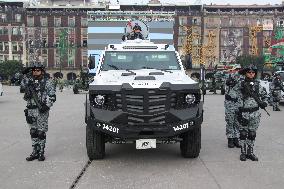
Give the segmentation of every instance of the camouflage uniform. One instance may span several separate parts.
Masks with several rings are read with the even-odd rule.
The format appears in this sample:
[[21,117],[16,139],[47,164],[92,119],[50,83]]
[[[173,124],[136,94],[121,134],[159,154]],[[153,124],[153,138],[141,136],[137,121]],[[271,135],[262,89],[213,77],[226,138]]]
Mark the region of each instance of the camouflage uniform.
[[[56,100],[56,96],[55,92],[56,92],[53,81],[45,77],[39,80],[36,80],[31,76],[24,79],[21,84],[25,89],[24,100],[28,102],[25,111],[26,120],[29,127],[32,143],[33,151],[34,152],[30,155],[36,158],[27,158],[28,161],[38,158],[41,154],[44,161],[44,151],[46,140],[46,133],[48,130],[48,124],[49,110],[50,108]],[[40,105],[41,105],[42,109],[39,108],[31,93],[27,90],[32,87],[33,89]]]
[[281,90],[283,90],[283,85],[281,79],[276,76],[270,84],[269,86],[270,90],[271,103],[273,107],[273,111],[280,111],[279,104],[279,102],[281,98]]
[[[238,101],[237,105],[238,109],[237,116],[238,124],[240,135],[240,140],[241,150],[240,161],[244,161],[248,158],[254,161],[259,161],[255,154],[254,156],[253,149],[256,136],[256,131],[259,126],[261,114],[259,108],[263,109],[268,106],[265,101],[267,97],[266,91],[260,84],[256,79],[251,79],[245,78],[245,80],[240,82],[236,85],[236,89],[238,93],[237,98],[238,96]],[[257,71],[257,68],[253,66],[243,69],[243,73],[250,70]]]
[[237,105],[237,92],[235,87],[238,81],[238,77],[236,74],[232,74],[226,81],[227,88],[226,89],[224,105],[225,107],[225,111],[226,131],[226,135],[228,139],[228,147],[231,148],[235,147],[240,147],[239,144],[239,132],[235,113],[237,109],[236,103]]

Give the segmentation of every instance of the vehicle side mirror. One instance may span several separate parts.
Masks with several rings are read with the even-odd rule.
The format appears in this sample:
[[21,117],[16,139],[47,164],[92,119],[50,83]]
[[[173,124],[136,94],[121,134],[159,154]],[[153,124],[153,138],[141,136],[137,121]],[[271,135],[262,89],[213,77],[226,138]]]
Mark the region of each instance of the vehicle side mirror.
[[89,57],[89,61],[88,68],[90,69],[94,69],[95,67],[95,57],[90,55]]

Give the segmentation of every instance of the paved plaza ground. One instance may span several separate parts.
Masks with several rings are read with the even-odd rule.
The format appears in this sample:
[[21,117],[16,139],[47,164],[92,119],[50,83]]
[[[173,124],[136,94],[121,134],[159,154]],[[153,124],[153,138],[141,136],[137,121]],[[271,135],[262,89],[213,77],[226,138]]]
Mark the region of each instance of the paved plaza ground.
[[[162,188],[197,189],[284,189],[284,107],[282,106],[283,112],[272,112],[272,107],[267,108],[271,114],[270,118],[262,110],[262,119],[260,127],[257,133],[256,144],[256,153],[261,161],[257,162],[248,161],[239,162],[240,149],[228,149],[225,133],[224,108],[223,104],[224,96],[208,94],[205,98],[204,113],[204,122],[202,126],[202,149],[199,157],[195,159],[185,159],[180,156],[179,144],[158,145],[157,149],[145,150],[136,150],[134,144],[121,145],[107,144],[106,149],[106,158],[98,161],[93,161],[75,187],[79,189],[109,189],[116,188],[120,189],[133,188],[158,189]],[[42,162],[35,161],[31,162],[26,162],[25,158],[31,153],[31,144],[29,130],[26,125],[24,114],[25,104],[23,94],[19,93],[19,87],[13,86],[4,86],[4,96],[0,97],[0,189],[66,189],[70,187],[88,160],[86,152],[85,139],[84,106],[85,94],[74,95],[71,89],[67,89],[62,92],[57,92],[57,100],[50,113],[49,128],[47,136],[46,161]]]

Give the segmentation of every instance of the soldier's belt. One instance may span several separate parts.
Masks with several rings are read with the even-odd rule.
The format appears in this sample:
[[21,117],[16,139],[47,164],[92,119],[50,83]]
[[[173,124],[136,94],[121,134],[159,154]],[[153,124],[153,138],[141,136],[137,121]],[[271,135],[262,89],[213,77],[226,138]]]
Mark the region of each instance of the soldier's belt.
[[226,94],[225,97],[226,100],[230,101],[237,102],[237,98],[232,98],[230,95]]
[[240,107],[239,110],[241,112],[254,112],[260,109],[258,108],[260,107],[250,108],[246,108]]
[[34,109],[39,108],[35,105],[27,105],[26,107],[29,109]]

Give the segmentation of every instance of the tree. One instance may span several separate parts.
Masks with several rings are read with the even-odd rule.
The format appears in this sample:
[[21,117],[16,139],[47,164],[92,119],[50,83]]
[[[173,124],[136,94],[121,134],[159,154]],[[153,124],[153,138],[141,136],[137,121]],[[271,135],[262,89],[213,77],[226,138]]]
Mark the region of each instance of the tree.
[[241,55],[236,58],[236,64],[240,64],[242,68],[248,65],[252,64],[256,66],[258,70],[259,73],[262,73],[263,71],[264,66],[265,62],[265,57],[261,55],[260,56],[248,55]]
[[3,76],[3,79],[8,80],[14,76],[16,74],[14,73],[21,72],[23,70],[23,66],[21,62],[14,60],[7,60],[9,61],[5,61],[1,63],[0,64],[0,74],[2,78]]

